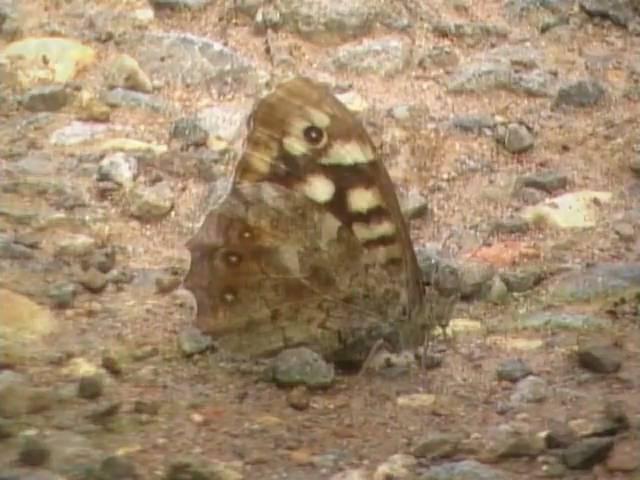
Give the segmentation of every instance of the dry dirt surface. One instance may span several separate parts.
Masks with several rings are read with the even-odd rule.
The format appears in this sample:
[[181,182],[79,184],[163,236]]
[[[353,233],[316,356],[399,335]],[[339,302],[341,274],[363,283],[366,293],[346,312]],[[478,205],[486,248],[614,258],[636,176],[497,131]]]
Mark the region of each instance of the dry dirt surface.
[[[438,0],[434,1],[330,0],[266,1],[0,0],[0,479],[435,479],[640,479],[640,5],[633,1]],[[437,366],[395,365],[359,375],[339,370],[319,389],[306,371],[298,386],[277,386],[258,363],[232,357],[192,330],[193,300],[179,284],[190,263],[186,242],[227,182],[244,133],[243,121],[255,99],[295,72],[325,82],[360,116],[379,149],[410,217],[414,246],[428,278],[434,265],[452,264],[459,276],[456,306],[444,337],[433,345]],[[54,39],[73,39],[74,45],[54,45]]]

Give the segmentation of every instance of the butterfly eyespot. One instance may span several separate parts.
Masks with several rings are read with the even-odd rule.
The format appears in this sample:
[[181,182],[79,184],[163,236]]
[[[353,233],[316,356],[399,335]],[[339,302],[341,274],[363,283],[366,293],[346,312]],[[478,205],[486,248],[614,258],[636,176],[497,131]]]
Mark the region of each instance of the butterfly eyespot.
[[232,289],[226,289],[222,292],[221,297],[221,299],[224,303],[228,305],[232,304],[236,301],[237,297],[237,293]]
[[254,236],[251,230],[247,229],[245,229],[240,232],[240,238],[243,240],[249,240],[253,239]]
[[325,137],[324,131],[318,127],[313,125],[310,125],[304,129],[303,134],[306,141],[312,146],[316,146],[322,143]]
[[224,256],[225,263],[230,266],[236,266],[240,264],[242,260],[242,258],[240,254],[233,252],[226,252]]

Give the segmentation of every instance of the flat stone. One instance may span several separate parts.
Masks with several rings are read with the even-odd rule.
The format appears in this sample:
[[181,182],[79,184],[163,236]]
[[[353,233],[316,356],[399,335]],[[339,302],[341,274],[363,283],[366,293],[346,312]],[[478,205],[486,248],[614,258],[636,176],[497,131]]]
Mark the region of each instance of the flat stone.
[[613,195],[609,192],[585,191],[579,191],[577,192],[571,192],[555,197],[547,199],[538,205],[527,207],[521,212],[521,216],[532,223],[543,222],[549,225],[559,228],[586,228],[595,226],[599,218],[599,210],[597,206],[600,203],[608,203]]
[[[96,53],[93,49],[75,40],[61,37],[34,37],[19,40],[8,45],[0,51],[0,56],[20,58],[29,65],[30,74],[21,76],[23,86],[37,85],[42,78],[61,84],[73,80],[78,71],[92,64],[95,60]],[[42,58],[46,58],[48,62],[42,62]]]
[[611,438],[587,438],[578,441],[567,448],[562,454],[562,458],[565,465],[571,469],[588,469],[605,460],[614,445],[614,440]]
[[618,348],[607,345],[587,345],[579,348],[578,353],[578,359],[579,363],[582,367],[597,373],[615,373],[621,368],[622,362],[622,353]]

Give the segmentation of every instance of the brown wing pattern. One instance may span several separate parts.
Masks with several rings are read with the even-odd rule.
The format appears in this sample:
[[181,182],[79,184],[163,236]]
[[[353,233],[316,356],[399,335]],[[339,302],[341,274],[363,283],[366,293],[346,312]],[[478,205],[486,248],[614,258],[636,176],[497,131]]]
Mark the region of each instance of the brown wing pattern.
[[225,348],[254,356],[269,354],[289,346],[308,344],[330,357],[356,360],[366,354],[372,343],[383,337],[405,336],[402,340],[413,345],[421,342],[424,295],[414,251],[390,178],[363,126],[326,88],[304,78],[297,78],[281,85],[257,103],[249,119],[249,129],[244,150],[235,171],[231,190],[225,199],[208,214],[200,230],[188,244],[193,259],[184,285],[194,293],[198,305],[197,326],[218,338]]

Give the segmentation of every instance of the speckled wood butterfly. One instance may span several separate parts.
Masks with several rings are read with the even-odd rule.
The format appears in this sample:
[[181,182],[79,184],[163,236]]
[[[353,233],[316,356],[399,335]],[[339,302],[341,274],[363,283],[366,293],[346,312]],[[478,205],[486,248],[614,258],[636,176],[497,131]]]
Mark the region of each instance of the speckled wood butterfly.
[[373,345],[382,338],[395,346],[407,347],[421,345],[428,326],[424,314],[424,291],[414,249],[389,176],[361,122],[322,85],[301,77],[280,84],[273,92],[259,100],[249,118],[245,147],[234,173],[231,189],[224,199],[209,212],[196,235],[188,242],[192,262],[184,283],[197,299],[197,326],[217,339],[224,349],[254,357],[268,355],[288,347],[308,345],[336,362],[361,363]]

